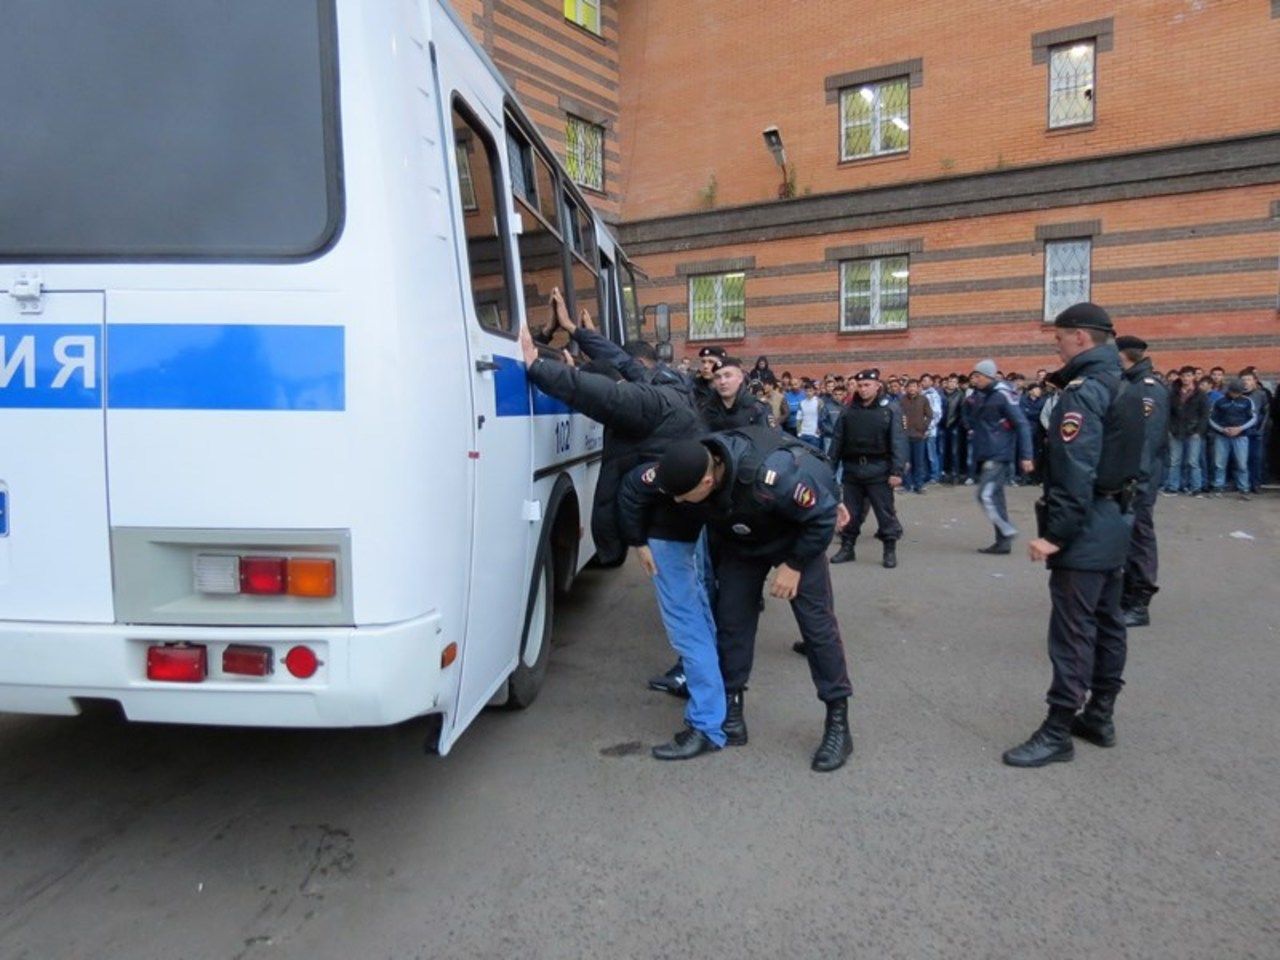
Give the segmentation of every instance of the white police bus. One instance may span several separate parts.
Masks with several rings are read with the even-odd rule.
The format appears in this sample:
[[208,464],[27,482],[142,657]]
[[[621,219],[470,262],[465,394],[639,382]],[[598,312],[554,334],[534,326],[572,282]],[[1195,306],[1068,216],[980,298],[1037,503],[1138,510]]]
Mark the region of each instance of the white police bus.
[[4,0],[0,51],[0,443],[0,711],[74,715],[86,700],[118,701],[129,719],[213,724],[336,727],[383,724],[439,713],[443,752],[488,702],[530,703],[546,673],[553,598],[594,554],[589,521],[603,428],[527,387],[516,338],[520,318],[543,323],[552,287],[564,289],[574,315],[585,306],[619,342],[638,324],[631,269],[457,17],[439,0],[138,0],[100,5],[76,0]]

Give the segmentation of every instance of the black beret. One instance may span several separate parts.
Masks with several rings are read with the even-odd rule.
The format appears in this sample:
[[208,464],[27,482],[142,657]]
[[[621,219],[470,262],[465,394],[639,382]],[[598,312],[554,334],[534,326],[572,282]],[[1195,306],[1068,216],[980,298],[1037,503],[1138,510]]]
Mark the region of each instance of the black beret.
[[723,356],[717,366],[717,369],[728,366],[736,367],[740,369],[742,368],[742,363],[740,359],[728,356]]
[[854,381],[879,381],[879,370],[872,368],[859,370],[854,376]]
[[1114,329],[1111,319],[1104,309],[1090,302],[1081,302],[1067,308],[1058,314],[1054,321],[1055,327],[1064,328],[1095,329],[1113,333]]
[[726,352],[725,348],[712,345],[701,347],[697,355],[701,358],[714,357],[720,358],[725,356]]
[[660,459],[657,466],[656,480],[659,487],[665,493],[676,496],[690,492],[706,474],[710,459],[709,451],[701,442],[694,440],[680,440],[669,446]]
[[1138,337],[1130,335],[1116,337],[1115,344],[1119,350],[1134,349],[1145,351],[1148,347],[1147,342]]

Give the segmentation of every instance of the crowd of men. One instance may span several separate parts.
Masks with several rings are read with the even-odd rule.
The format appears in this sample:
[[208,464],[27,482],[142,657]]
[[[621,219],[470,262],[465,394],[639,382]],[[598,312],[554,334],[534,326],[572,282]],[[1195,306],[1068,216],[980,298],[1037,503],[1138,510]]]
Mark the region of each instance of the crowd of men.
[[[1049,645],[1053,676],[1047,718],[1028,740],[1003,754],[1011,766],[1036,767],[1073,758],[1073,736],[1105,747],[1115,744],[1113,706],[1123,683],[1127,627],[1149,623],[1148,606],[1157,589],[1154,503],[1169,462],[1177,403],[1137,337],[1117,337],[1106,312],[1092,303],[1076,304],[1056,317],[1053,336],[1063,367],[1028,381],[983,359],[965,376],[903,378],[867,368],[850,377],[796,382],[786,372],[776,378],[763,356],[748,370],[717,347],[705,347],[688,371],[658,362],[653,346],[639,341],[619,347],[594,331],[586,313],[574,324],[556,290],[550,330],[539,331],[544,344],[568,337],[574,350],[540,349],[526,326],[520,333],[530,383],[606,426],[592,527],[600,563],[616,566],[631,548],[653,581],[663,623],[679,662],[649,686],[687,697],[684,728],[651,752],[659,760],[684,760],[747,742],[745,702],[764,590],[790,603],[802,638],[793,647],[807,658],[813,683],[827,713],[811,768],[825,773],[843,766],[853,749],[847,707],[852,690],[834,605],[829,564],[853,561],[863,520],[874,511],[884,567],[897,566],[895,489],[921,493],[929,482],[972,482],[996,536],[983,553],[1007,554],[1017,533],[1004,506],[1004,487],[1018,476],[1044,483],[1028,557],[1050,569]],[[1246,414],[1251,389],[1229,381],[1207,419],[1237,450],[1258,424]]]

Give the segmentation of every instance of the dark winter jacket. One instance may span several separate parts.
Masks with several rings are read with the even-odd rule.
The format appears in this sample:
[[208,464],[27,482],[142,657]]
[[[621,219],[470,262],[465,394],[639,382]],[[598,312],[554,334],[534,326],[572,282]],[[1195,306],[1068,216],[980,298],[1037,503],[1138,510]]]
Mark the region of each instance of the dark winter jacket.
[[1170,403],[1169,431],[1172,438],[1183,439],[1193,436],[1204,436],[1207,430],[1210,411],[1209,398],[1194,385],[1189,394],[1184,395],[1180,384],[1171,390]]
[[998,381],[984,390],[975,390],[969,417],[972,448],[976,462],[994,461],[1006,463],[1032,459],[1032,438],[1029,424],[1010,385]]

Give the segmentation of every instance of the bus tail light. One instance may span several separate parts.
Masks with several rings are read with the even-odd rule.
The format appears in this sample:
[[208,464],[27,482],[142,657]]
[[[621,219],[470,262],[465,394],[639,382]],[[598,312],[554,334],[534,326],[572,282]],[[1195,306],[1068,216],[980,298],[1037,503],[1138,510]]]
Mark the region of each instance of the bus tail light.
[[264,677],[271,674],[273,657],[271,648],[267,647],[234,644],[227,647],[223,652],[222,669],[224,673],[248,676]]
[[242,593],[261,595],[283,594],[286,590],[286,559],[278,557],[243,557],[240,561],[241,580],[240,587]]
[[149,647],[147,653],[147,679],[155,681],[193,683],[203,682],[207,674],[207,651],[204,645],[155,645]]
[[292,675],[300,679],[308,679],[316,673],[319,663],[317,655],[310,648],[303,646],[295,646],[289,650],[283,659],[285,666]]
[[200,554],[194,558],[194,570],[195,588],[197,592],[207,594],[239,594],[241,587],[240,557],[233,555],[222,555]]
[[287,560],[287,591],[290,595],[304,597],[333,597],[336,591],[336,563],[331,559],[295,558]]

